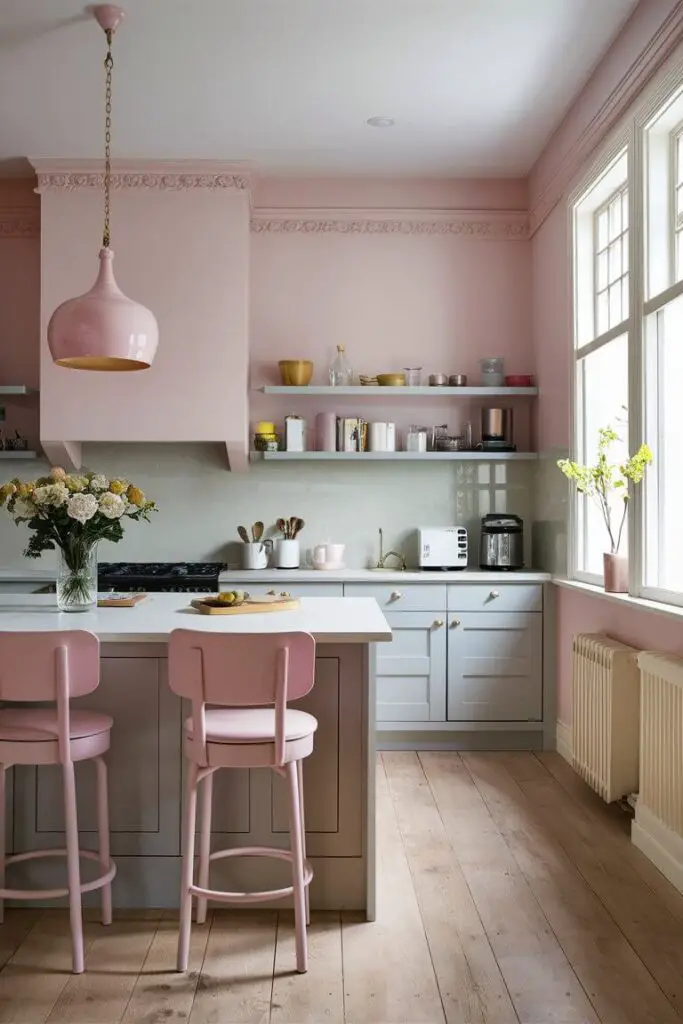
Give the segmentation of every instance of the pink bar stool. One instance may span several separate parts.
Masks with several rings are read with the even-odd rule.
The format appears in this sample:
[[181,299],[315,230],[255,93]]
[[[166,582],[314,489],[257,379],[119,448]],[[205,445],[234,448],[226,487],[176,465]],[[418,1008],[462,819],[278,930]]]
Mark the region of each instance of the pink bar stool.
[[[297,972],[307,971],[307,925],[309,918],[308,888],[314,872],[306,859],[302,775],[302,760],[312,753],[317,720],[306,712],[288,708],[286,702],[304,697],[313,687],[315,671],[315,641],[311,635],[303,632],[263,634],[216,634],[180,629],[171,632],[169,648],[169,683],[173,692],[192,701],[192,717],[185,722],[185,752],[189,762],[183,832],[183,854],[177,970],[186,971],[188,964],[193,895],[197,897],[197,922],[206,921],[207,899],[238,905],[294,896]],[[290,850],[259,846],[210,851],[213,774],[217,769],[267,767],[288,778]],[[281,889],[258,892],[231,892],[209,888],[209,862],[227,856],[271,856],[292,862],[292,885]],[[198,886],[193,881],[197,796],[200,781],[203,789],[199,858]]]
[[[19,702],[54,702],[51,708],[1,708],[0,713],[0,922],[3,918],[4,898],[31,899],[51,899],[68,895],[69,899],[74,974],[83,973],[84,963],[81,894],[102,888],[102,922],[106,925],[112,921],[111,883],[117,868],[110,858],[106,763],[101,756],[109,749],[112,717],[99,712],[70,708],[70,698],[92,693],[100,683],[99,639],[88,631],[50,632],[0,632],[0,700]],[[58,764],[62,765],[66,849],[28,851],[11,857],[5,857],[5,781],[7,768],[16,765],[37,765]],[[97,772],[97,813],[99,853],[79,850],[74,762],[94,759]],[[68,888],[23,890],[5,888],[5,867],[12,863],[53,856],[66,856]],[[81,884],[80,856],[99,862],[102,872],[96,880]]]

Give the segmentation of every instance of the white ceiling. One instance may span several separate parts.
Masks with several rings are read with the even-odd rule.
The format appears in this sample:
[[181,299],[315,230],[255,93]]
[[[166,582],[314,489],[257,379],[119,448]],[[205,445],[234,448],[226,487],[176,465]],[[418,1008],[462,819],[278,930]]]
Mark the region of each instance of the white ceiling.
[[[635,6],[638,0],[126,0],[127,15],[115,38],[114,149],[117,158],[248,160],[273,173],[510,176],[526,174],[573,99]],[[0,0],[0,172],[10,170],[19,157],[87,158],[101,156],[103,34],[77,0]],[[368,127],[365,119],[378,115],[394,117],[396,125],[388,130]]]

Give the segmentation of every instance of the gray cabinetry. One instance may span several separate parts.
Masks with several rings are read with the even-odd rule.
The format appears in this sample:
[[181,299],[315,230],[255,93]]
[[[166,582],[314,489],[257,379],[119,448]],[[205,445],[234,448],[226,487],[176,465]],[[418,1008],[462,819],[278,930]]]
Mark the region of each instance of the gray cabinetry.
[[392,643],[380,646],[377,652],[377,722],[405,722],[444,721],[446,714],[446,645],[445,611],[437,612],[397,612],[385,614],[393,633]]

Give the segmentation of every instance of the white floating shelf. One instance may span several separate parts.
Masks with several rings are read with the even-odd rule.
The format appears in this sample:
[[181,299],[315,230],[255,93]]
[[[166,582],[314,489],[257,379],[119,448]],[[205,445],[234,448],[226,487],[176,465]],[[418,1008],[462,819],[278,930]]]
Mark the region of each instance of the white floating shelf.
[[37,389],[22,385],[0,385],[0,395],[15,396],[38,394],[38,389]]
[[0,459],[16,460],[27,459],[33,459],[37,458],[37,452],[24,450],[23,451],[17,450],[11,450],[9,451],[0,451]]
[[265,386],[257,390],[265,394],[276,395],[287,395],[345,397],[345,396],[395,398],[422,397],[436,398],[443,397],[503,397],[534,396],[538,395],[538,387],[453,387],[421,386],[416,387],[404,386],[353,386],[343,387],[321,386],[281,386]]
[[485,461],[526,461],[538,459],[538,454],[533,452],[486,452],[478,450],[475,451],[445,452],[419,452],[407,451],[385,452],[335,452],[315,451],[293,452],[288,451],[268,452],[253,451],[249,454],[252,461],[299,461],[303,460],[318,461]]

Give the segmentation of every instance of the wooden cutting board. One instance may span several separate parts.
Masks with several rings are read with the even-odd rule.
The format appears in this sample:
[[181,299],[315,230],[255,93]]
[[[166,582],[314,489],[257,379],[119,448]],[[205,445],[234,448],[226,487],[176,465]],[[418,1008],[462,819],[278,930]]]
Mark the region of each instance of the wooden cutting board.
[[148,594],[142,593],[113,593],[99,596],[97,601],[98,607],[133,607],[146,598]]
[[299,599],[276,596],[264,595],[258,598],[247,598],[244,603],[237,606],[231,606],[227,605],[220,607],[210,605],[201,599],[193,599],[190,604],[202,614],[214,615],[267,613],[281,611],[288,611],[298,609],[300,605]]

